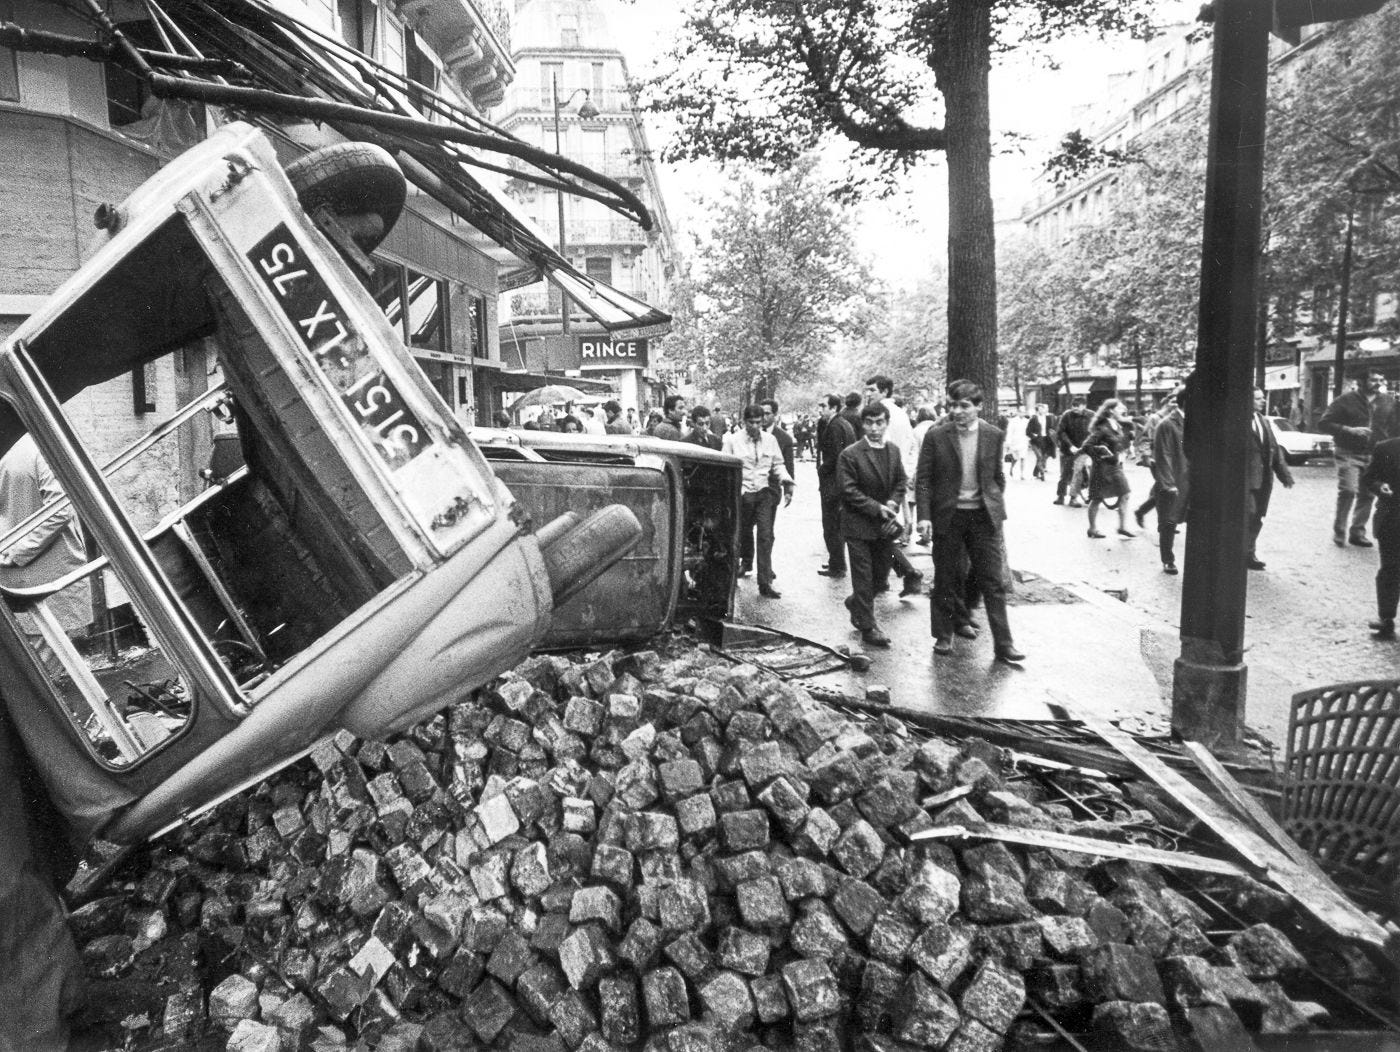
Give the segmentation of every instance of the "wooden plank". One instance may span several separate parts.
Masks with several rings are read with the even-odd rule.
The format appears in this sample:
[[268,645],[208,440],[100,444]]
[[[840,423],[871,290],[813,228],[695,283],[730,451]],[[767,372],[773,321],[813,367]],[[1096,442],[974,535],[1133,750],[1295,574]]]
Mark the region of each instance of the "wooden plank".
[[1031,847],[1072,852],[1103,857],[1119,858],[1172,868],[1186,869],[1238,877],[1248,877],[1250,872],[1237,863],[1184,852],[1167,851],[1138,844],[1122,843],[1044,830],[1018,827],[995,823],[986,823],[977,825],[954,825],[937,827],[912,834],[910,840],[947,839],[992,839]]
[[1294,862],[1305,869],[1316,870],[1315,875],[1326,878],[1326,874],[1318,866],[1316,862],[1273,818],[1262,805],[1237,782],[1210,751],[1198,742],[1182,741],[1184,749],[1211,783],[1240,815],[1254,824],[1256,830],[1265,836]]
[[1387,949],[1389,937],[1385,929],[1350,900],[1330,879],[1319,879],[1245,825],[1219,803],[1206,796],[1180,774],[1172,770],[1127,735],[1103,719],[1057,697],[1075,719],[1094,732],[1214,832],[1273,883],[1291,896],[1309,915],[1341,937],[1358,943],[1394,964]]
[[973,785],[962,785],[925,798],[921,801],[920,806],[925,809],[942,807],[950,803],[967,796],[973,791]]

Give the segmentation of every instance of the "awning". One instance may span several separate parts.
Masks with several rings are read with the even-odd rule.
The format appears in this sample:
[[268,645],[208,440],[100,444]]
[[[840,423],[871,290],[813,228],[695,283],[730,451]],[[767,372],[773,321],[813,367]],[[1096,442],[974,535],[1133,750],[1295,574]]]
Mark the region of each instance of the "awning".
[[556,373],[545,374],[528,372],[502,371],[491,371],[488,382],[499,391],[524,392],[552,384],[573,387],[587,394],[607,395],[613,393],[614,389],[610,382]]
[[1071,395],[1087,395],[1093,388],[1095,380],[1090,379],[1086,380],[1068,380],[1068,393]]
[[[323,123],[348,139],[372,141],[393,150],[410,181],[519,260],[521,265],[500,275],[503,290],[546,278],[554,282],[609,332],[668,324],[670,315],[577,270],[556,251],[499,187],[496,176],[522,180],[599,202],[650,229],[650,214],[631,190],[585,166],[527,144],[425,86],[371,60],[333,36],[326,35],[272,8],[262,0],[186,0],[165,10],[150,0],[147,5],[170,51],[201,59],[227,60],[239,65],[237,85],[202,67],[160,59],[162,53],[142,52],[129,65],[148,80],[155,96],[183,98],[235,109],[274,128],[276,117],[296,117]],[[506,156],[525,162],[508,168]]]

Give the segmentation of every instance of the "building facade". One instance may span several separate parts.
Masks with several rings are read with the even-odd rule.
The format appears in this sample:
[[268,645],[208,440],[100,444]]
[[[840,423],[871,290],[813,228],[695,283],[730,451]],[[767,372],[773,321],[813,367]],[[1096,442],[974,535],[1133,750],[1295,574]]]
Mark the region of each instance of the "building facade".
[[[673,235],[646,131],[628,90],[628,70],[601,9],[591,0],[518,0],[511,28],[512,56],[517,74],[492,116],[501,127],[531,145],[558,152],[622,184],[645,203],[654,221],[650,231],[594,201],[565,195],[562,205],[556,192],[516,180],[509,189],[520,209],[578,270],[644,302],[666,309],[677,267]],[[615,339],[571,304],[566,334],[562,323],[564,298],[556,286],[539,284],[503,297],[500,340],[505,361],[533,373],[564,373],[609,381],[625,406],[639,409],[658,404],[667,392],[683,385],[684,378],[667,369],[662,332],[639,332]]]

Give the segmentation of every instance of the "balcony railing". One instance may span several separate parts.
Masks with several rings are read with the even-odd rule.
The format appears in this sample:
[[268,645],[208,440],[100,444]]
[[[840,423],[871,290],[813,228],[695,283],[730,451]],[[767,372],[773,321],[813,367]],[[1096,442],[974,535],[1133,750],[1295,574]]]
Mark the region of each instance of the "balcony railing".
[[596,220],[570,221],[566,223],[567,242],[571,245],[639,244],[647,244],[649,235],[638,224],[620,220]]
[[[505,109],[539,110],[553,115],[553,96],[549,89],[525,87],[517,83],[508,90]],[[622,89],[606,89],[601,91],[591,91],[589,97],[592,104],[602,113],[631,113],[634,104],[629,93]],[[561,109],[561,119],[577,119],[577,99],[575,105]],[[576,88],[561,83],[559,90],[561,102]]]

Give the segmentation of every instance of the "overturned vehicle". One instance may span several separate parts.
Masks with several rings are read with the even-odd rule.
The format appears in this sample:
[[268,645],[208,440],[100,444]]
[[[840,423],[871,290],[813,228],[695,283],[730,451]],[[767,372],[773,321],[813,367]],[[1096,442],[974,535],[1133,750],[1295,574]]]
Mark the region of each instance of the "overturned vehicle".
[[[550,630],[553,610],[620,559],[644,533],[633,512],[615,502],[597,503],[592,514],[533,519],[512,496],[420,372],[356,272],[356,262],[398,215],[391,184],[367,217],[334,206],[358,177],[344,162],[303,164],[290,182],[267,139],[249,125],[233,124],[173,162],[119,206],[99,213],[106,244],[0,349],[0,451],[51,477],[43,505],[0,537],[0,696],[32,762],[77,841],[96,835],[125,843],[153,835],[294,759],[335,729],[378,737],[425,718],[521,660]],[[99,466],[83,424],[94,390],[173,356],[175,375],[201,373],[186,404]],[[26,561],[33,536],[66,530],[75,555],[57,575],[4,573]],[[204,450],[223,451],[201,478],[193,457],[168,455],[169,438],[193,430],[205,433]],[[214,363],[215,383],[205,381],[194,347]]]

